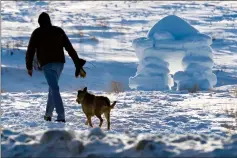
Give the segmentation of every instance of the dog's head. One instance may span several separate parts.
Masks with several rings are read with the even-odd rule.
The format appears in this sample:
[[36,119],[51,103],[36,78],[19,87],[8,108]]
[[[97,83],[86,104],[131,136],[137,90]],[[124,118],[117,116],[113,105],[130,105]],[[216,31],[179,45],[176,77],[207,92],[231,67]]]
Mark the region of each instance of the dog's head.
[[79,104],[83,101],[85,96],[87,93],[87,87],[86,87],[82,90],[78,90],[77,99],[76,100]]

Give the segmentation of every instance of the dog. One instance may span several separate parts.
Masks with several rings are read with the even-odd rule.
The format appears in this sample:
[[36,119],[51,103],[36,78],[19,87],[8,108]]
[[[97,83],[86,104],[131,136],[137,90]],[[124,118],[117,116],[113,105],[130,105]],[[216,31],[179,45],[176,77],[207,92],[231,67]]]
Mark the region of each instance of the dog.
[[80,104],[82,105],[82,109],[85,114],[87,118],[85,125],[88,125],[88,122],[90,127],[93,127],[91,120],[91,116],[92,117],[95,115],[100,121],[99,127],[101,127],[103,123],[103,119],[102,119],[101,115],[104,114],[107,121],[107,129],[110,130],[110,113],[111,109],[113,109],[116,104],[116,101],[114,101],[112,105],[110,105],[110,101],[107,97],[101,96],[96,96],[92,94],[88,93],[87,88],[86,86],[83,90],[78,90],[77,98],[76,101]]

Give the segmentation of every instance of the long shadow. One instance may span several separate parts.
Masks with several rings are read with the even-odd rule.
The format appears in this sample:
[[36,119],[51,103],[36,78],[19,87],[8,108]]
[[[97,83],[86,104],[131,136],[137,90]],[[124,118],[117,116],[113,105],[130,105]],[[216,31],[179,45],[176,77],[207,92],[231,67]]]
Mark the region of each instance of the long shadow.
[[86,25],[88,26],[84,25],[75,25],[73,26],[69,26],[65,28],[70,29],[74,29],[83,31],[84,30],[106,30],[113,29],[111,27],[107,26],[90,26]]
[[[66,55],[66,62],[61,77],[59,81],[61,91],[73,91],[78,89],[84,86],[89,86],[87,87],[91,90],[105,91],[109,89],[113,81],[121,83],[124,89],[125,90],[129,90],[128,81],[129,77],[135,75],[137,67],[137,63],[132,63],[109,61],[88,61],[85,66],[85,69],[87,73],[87,77],[84,79],[79,78],[75,78],[74,73],[75,75],[75,67],[70,57]],[[25,91],[30,90],[35,92],[40,91],[48,91],[48,87],[42,72],[36,71],[33,72],[33,77],[29,77],[26,70],[25,65],[25,53],[21,52],[15,53],[12,55],[6,55],[2,56],[3,64],[1,74],[2,72],[2,88],[8,91]]]
[[215,73],[217,77],[217,83],[215,87],[218,87],[226,85],[232,85],[237,84],[237,75],[236,75],[233,73],[226,72],[218,70],[216,70],[212,72]]
[[8,13],[2,13],[2,21],[14,22],[18,21],[17,22],[25,23],[29,21],[25,20],[23,16],[22,17],[20,13],[13,14],[15,15]]
[[232,20],[236,18],[237,18],[237,14],[235,13],[231,13],[233,14],[225,15],[226,14],[221,15],[208,17],[207,17],[203,19],[207,22],[217,22],[225,20]]
[[[65,67],[64,70],[64,77],[61,78],[63,83],[67,81],[67,80],[71,80],[72,82],[66,84],[71,84],[70,87],[71,86],[75,88],[76,87],[87,86],[89,89],[102,91],[103,90],[109,90],[111,85],[113,81],[121,83],[124,90],[130,90],[129,86],[128,85],[129,77],[134,76],[136,72],[137,68],[137,64],[135,63],[122,62],[110,61],[88,61],[85,66],[84,66],[87,73],[87,77],[84,79],[75,79],[74,74],[75,69],[70,66],[71,67]],[[67,58],[67,62],[68,62],[72,63],[69,65],[73,65],[72,61],[69,61],[72,59]],[[74,85],[70,83],[77,83],[75,84]]]
[[[125,91],[126,90],[130,90],[129,85],[129,77],[134,76],[137,70],[138,63],[134,62],[127,62],[105,61],[88,61],[85,66],[85,69],[87,73],[87,77],[84,79],[79,78],[75,78],[74,74],[75,72],[75,67],[70,57],[66,55],[66,63],[60,80],[61,90],[66,91],[75,90],[83,86],[87,86],[91,90],[96,90],[103,91],[109,89],[113,81],[121,83]],[[25,56],[24,51],[20,52],[11,56],[2,58],[2,62],[7,65],[11,64],[11,67],[2,67],[2,87],[5,88],[10,87],[10,89],[17,89],[17,87],[23,91],[27,90],[32,88],[36,90],[38,86],[39,87],[39,91],[43,90],[47,90],[47,85],[44,78],[43,74],[39,72],[34,72],[34,77],[30,78],[27,74],[25,68]],[[216,87],[226,85],[230,85],[237,84],[237,77],[235,73],[234,75],[235,70],[233,69],[232,73],[218,70],[212,71],[216,74],[218,81]],[[21,67],[17,67],[18,64]],[[44,87],[42,89],[40,86]],[[30,87],[35,86],[37,87]]]

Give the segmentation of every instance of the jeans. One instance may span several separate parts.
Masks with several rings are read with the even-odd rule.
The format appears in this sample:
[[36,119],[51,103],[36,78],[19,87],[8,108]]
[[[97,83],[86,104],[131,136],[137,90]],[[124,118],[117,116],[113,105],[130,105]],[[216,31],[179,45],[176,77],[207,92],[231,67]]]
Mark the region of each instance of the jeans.
[[43,66],[42,69],[44,73],[46,79],[49,86],[49,90],[47,103],[45,116],[49,116],[52,117],[53,112],[54,108],[56,108],[57,118],[58,120],[65,119],[65,113],[63,104],[61,96],[59,91],[59,87],[58,84],[59,78],[64,66],[64,63],[54,62],[56,63],[50,63]]

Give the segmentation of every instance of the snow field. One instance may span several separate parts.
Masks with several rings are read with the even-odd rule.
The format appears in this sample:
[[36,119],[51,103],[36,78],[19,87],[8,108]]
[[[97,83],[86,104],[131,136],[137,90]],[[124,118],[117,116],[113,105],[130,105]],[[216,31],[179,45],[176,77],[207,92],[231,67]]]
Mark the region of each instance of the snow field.
[[154,134],[145,135],[145,134],[134,135],[129,133],[119,134],[111,134],[102,132],[100,128],[95,128],[89,131],[83,131],[79,132],[66,129],[62,130],[49,130],[45,132],[41,131],[40,132],[30,131],[22,133],[6,129],[3,130],[1,134],[2,140],[3,157],[58,157],[130,157],[202,157],[237,157],[237,149],[235,144],[237,143],[237,135],[233,135],[226,138],[213,136],[207,137],[204,135],[195,135],[191,134],[185,135],[171,135],[165,136]]
[[[1,1],[1,36],[2,43],[1,80],[1,100],[2,148],[2,157],[52,156],[97,157],[133,157],[183,157],[236,157],[236,139],[237,121],[236,117],[237,103],[235,92],[237,77],[237,63],[236,2],[228,1],[203,2],[195,1],[176,2],[156,1],[149,2],[145,1],[74,1],[70,2],[66,1]],[[31,32],[38,26],[37,22],[38,14],[43,11],[49,12],[52,18],[53,24],[63,27],[68,35],[80,57],[87,59],[87,78],[83,80],[74,79],[74,66],[67,52],[65,68],[60,79],[60,89],[65,107],[67,123],[44,122],[43,118],[47,96],[48,87],[44,77],[41,72],[34,71],[32,78],[27,75],[24,62],[25,52]],[[208,71],[203,78],[210,74],[204,82],[210,87],[210,82],[214,83],[216,76],[217,82],[213,89],[196,93],[190,93],[186,90],[176,92],[176,82],[163,77],[149,81],[150,77],[140,82],[132,83],[136,86],[147,81],[155,84],[160,78],[166,81],[156,87],[168,89],[173,83],[174,85],[171,91],[131,91],[128,78],[132,76],[143,76],[154,73],[159,67],[164,75],[169,72],[173,78],[176,71],[184,71],[188,74],[194,71]],[[111,114],[111,131],[106,131],[106,120],[101,129],[102,133],[99,128],[92,129],[85,125],[85,116],[75,100],[77,90],[86,86],[94,94],[109,96],[112,101],[117,100],[118,102]],[[154,36],[147,36],[153,25],[168,15],[174,15],[180,17],[190,25],[180,26],[187,27],[186,31],[180,28],[170,31],[161,30],[154,33]],[[106,93],[112,80],[122,84],[125,91],[115,95]],[[194,33],[193,28],[201,32],[193,36],[182,37],[182,43],[175,39],[175,35],[181,39],[181,34]],[[93,123],[96,128],[99,123],[98,119],[93,118]],[[157,54],[157,56],[144,56],[144,50],[149,54]],[[143,66],[148,64],[146,71],[142,71]],[[206,59],[200,66],[199,61]],[[186,55],[188,60],[182,61]],[[184,45],[189,51],[183,50]],[[189,57],[192,54],[198,58]],[[210,75],[211,70],[215,76]],[[149,49],[154,46],[159,48]],[[163,56],[161,60],[158,56]],[[169,87],[164,87],[164,83]]]

